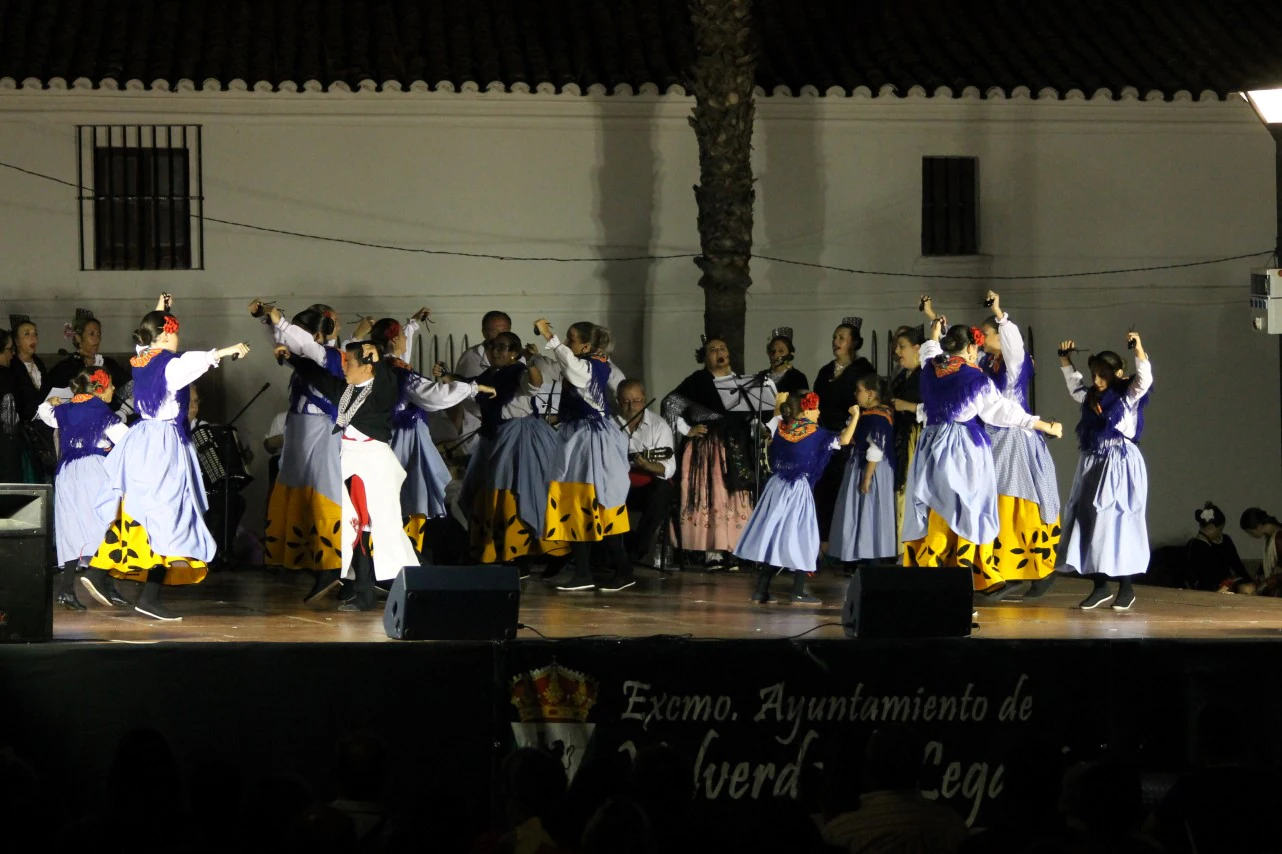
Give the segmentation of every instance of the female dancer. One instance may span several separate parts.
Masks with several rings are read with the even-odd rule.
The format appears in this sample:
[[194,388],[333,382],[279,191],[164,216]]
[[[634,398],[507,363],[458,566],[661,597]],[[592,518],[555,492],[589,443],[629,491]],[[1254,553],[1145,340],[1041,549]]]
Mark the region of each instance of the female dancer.
[[478,444],[471,457],[459,503],[469,514],[469,530],[473,557],[481,563],[509,562],[532,555],[561,556],[569,553],[569,546],[543,539],[547,521],[546,489],[552,474],[547,470],[559,451],[558,434],[533,407],[533,393],[543,385],[538,367],[519,362],[522,347],[519,337],[510,331],[499,333],[484,343],[488,365],[478,380],[495,389],[495,395],[478,399],[481,422]]
[[992,544],[999,531],[995,472],[989,437],[982,424],[1033,429],[1059,438],[1063,425],[1038,419],[1001,395],[976,363],[981,332],[973,327],[955,326],[940,340],[945,319],[941,316],[931,323],[930,338],[920,348],[923,366],[921,388],[926,425],[910,468],[903,532],[905,566],[965,566],[972,570],[974,588],[983,590],[994,585]]
[[[95,511],[98,497],[106,481],[105,459],[111,449],[123,439],[129,429],[110,408],[115,391],[112,377],[103,367],[83,369],[67,383],[73,393],[69,402],[59,397],[50,398],[38,408],[38,417],[58,434],[59,460],[55,483],[55,526],[58,563],[62,566],[62,581],[57,598],[58,603],[73,611],[86,610],[76,595],[74,584],[77,568],[88,561],[103,539],[103,528]],[[104,570],[96,569],[84,585],[92,595],[105,597],[104,605],[128,605]]]
[[[991,602],[1023,593],[1026,599],[1041,597],[1051,586],[1060,536],[1060,502],[1054,464],[1044,437],[1026,430],[986,425],[992,444],[997,483],[1000,530],[993,549],[992,575],[998,580],[982,595]],[[983,352],[979,364],[1004,397],[1029,412],[1028,392],[1034,372],[1019,329],[1002,309],[998,293],[991,291],[986,295],[994,316],[983,321]]]
[[858,379],[856,396],[860,417],[838,499],[831,531],[829,556],[844,562],[870,561],[895,558],[898,552],[898,539],[895,521],[895,493],[894,417],[890,408],[884,403],[889,393],[886,381],[876,374],[866,374]]
[[[289,383],[289,401],[279,472],[269,497],[265,537],[265,563],[293,570],[309,570],[314,574],[313,584],[303,602],[315,602],[340,583],[343,491],[340,470],[340,439],[332,430],[337,411],[333,403],[295,371]],[[342,376],[342,351],[325,344],[335,333],[335,320],[313,307],[296,314],[289,323],[275,306],[267,311],[257,299],[249,305],[250,316],[263,317],[272,337],[290,353],[298,354],[324,367],[331,376]]]
[[[1125,377],[1123,359],[1113,351],[1100,351],[1087,361],[1093,380],[1088,388],[1072,364],[1073,340],[1062,342],[1059,352],[1062,369],[1071,397],[1082,405],[1077,431],[1081,452],[1065,514],[1058,566],[1091,578],[1094,590],[1078,606],[1088,611],[1111,601],[1113,610],[1128,611],[1136,601],[1131,577],[1146,572],[1150,556],[1145,516],[1147,500],[1147,469],[1138,445],[1144,426],[1143,412],[1153,380],[1152,369],[1138,333],[1130,332],[1126,339],[1135,352],[1136,370],[1132,377]],[[1108,578],[1118,578],[1118,593],[1109,592]]]
[[61,361],[50,370],[44,381],[45,392],[70,388],[72,379],[85,369],[103,368],[110,376],[116,390],[109,404],[113,411],[119,411],[131,393],[131,378],[129,372],[115,360],[100,353],[102,330],[100,321],[88,309],[76,309],[74,321],[65,327],[76,351]]
[[[917,409],[921,403],[920,385],[921,367],[919,352],[925,338],[921,327],[902,326],[896,332],[894,353],[900,368],[891,382],[889,392],[893,400],[894,422],[894,458],[896,530],[902,529],[907,477],[922,428]],[[923,305],[930,300],[923,297]]]
[[788,327],[779,327],[771,331],[771,338],[767,346],[767,354],[770,366],[767,376],[773,383],[777,392],[796,394],[804,391],[810,387],[806,375],[794,366],[795,348],[793,342],[793,330]]
[[22,475],[17,482],[38,483],[47,481],[45,470],[53,452],[52,437],[47,444],[41,443],[43,451],[29,440],[29,436],[22,432],[21,425],[34,420],[39,404],[44,400],[41,392],[44,387],[45,365],[36,353],[39,343],[37,327],[28,316],[10,314],[11,332],[14,353],[8,365],[19,427],[17,432],[22,449]]
[[[845,426],[848,409],[855,404],[856,381],[860,376],[876,372],[870,362],[857,354],[863,344],[861,333],[862,317],[847,316],[835,329],[832,338],[833,360],[820,369],[813,386],[820,400],[819,424],[827,430],[838,432]],[[847,461],[848,449],[843,449],[829,459],[827,466],[815,486],[815,499],[823,553],[827,552],[831,525],[839,492]]]
[[[728,346],[721,338],[705,338],[694,356],[704,367],[688,376],[662,403],[662,414],[676,434],[686,437],[679,464],[679,544],[682,549],[704,552],[710,566],[734,548],[751,513],[756,474],[753,458],[756,401],[740,391],[741,379],[731,370]],[[777,394],[768,382],[769,395]],[[720,566],[731,568],[727,561]]]
[[534,324],[557,360],[564,383],[560,406],[559,450],[549,471],[550,481],[547,494],[545,539],[570,543],[575,565],[574,577],[556,588],[564,591],[591,590],[595,585],[591,575],[590,555],[592,542],[603,542],[615,567],[613,579],[598,588],[607,592],[623,590],[636,584],[621,536],[629,530],[626,502],[629,485],[628,441],[626,433],[608,421],[608,397],[610,330],[584,321],[571,325],[563,344],[544,318]]
[[818,426],[820,399],[812,392],[793,399],[787,392],[776,395],[775,414],[769,425],[772,432],[769,448],[772,476],[767,483],[735,549],[737,557],[760,564],[756,589],[751,600],[762,604],[771,601],[768,585],[779,569],[791,569],[794,579],[789,601],[800,604],[814,604],[820,601],[804,589],[805,579],[814,571],[819,552],[819,533],[812,486],[836,448],[850,444],[860,418],[860,408],[852,405],[849,411],[851,418],[840,435]]
[[[106,483],[99,496],[98,515],[104,528],[110,527],[89,566],[106,570],[114,577],[144,582],[144,589],[134,608],[139,613],[162,621],[182,619],[159,602],[160,586],[198,583],[206,576],[207,562],[213,558],[217,547],[202,518],[208,507],[195,453],[189,438],[187,417],[189,385],[226,357],[240,358],[250,351],[244,343],[218,350],[179,353],[179,320],[170,312],[171,298],[163,294],[157,309],[144,316],[134,334],[138,355],[132,359],[135,406],[141,418],[106,459]],[[91,591],[101,601],[100,591]]]
[[453,477],[431,438],[427,417],[430,412],[445,410],[478,396],[493,394],[493,389],[470,381],[445,382],[436,377],[430,378],[413,371],[409,364],[413,338],[420,320],[430,313],[423,309],[402,327],[394,318],[384,318],[374,323],[369,334],[370,340],[379,350],[398,382],[399,397],[392,414],[392,449],[407,474],[400,493],[406,532],[418,554],[423,552],[427,520],[447,515],[446,489]]
[[25,451],[17,400],[17,384],[10,369],[15,350],[13,337],[8,330],[0,329],[0,483],[24,483],[24,465]]

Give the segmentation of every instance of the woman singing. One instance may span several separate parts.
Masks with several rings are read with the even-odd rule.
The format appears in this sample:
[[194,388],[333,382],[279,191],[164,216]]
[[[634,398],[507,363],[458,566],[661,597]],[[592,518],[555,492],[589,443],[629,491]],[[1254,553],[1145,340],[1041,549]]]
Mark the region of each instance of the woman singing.
[[806,375],[794,366],[795,350],[793,342],[793,330],[789,327],[780,327],[773,330],[767,348],[767,355],[770,366],[767,376],[773,383],[777,393],[785,393],[794,395],[810,388]]
[[107,457],[105,483],[96,510],[107,535],[90,562],[90,567],[107,570],[114,577],[143,582],[144,588],[134,610],[158,620],[182,619],[160,603],[160,585],[192,584],[203,580],[217,547],[202,518],[208,508],[195,451],[190,442],[187,416],[189,385],[225,358],[246,356],[250,349],[242,343],[219,350],[179,352],[179,321],[170,311],[170,297],[163,294],[158,308],[144,316],[134,334],[138,355],[132,359],[135,406],[141,418]]
[[126,403],[131,394],[131,374],[112,358],[103,356],[100,352],[102,333],[101,323],[89,310],[77,308],[74,321],[66,327],[76,351],[51,368],[44,381],[46,396],[49,392],[70,388],[72,379],[85,369],[103,368],[110,376],[115,390],[109,405],[113,411],[119,411]]
[[1001,581],[993,573],[993,544],[1000,527],[991,440],[983,425],[1032,429],[1057,437],[1062,436],[1062,425],[1041,420],[1002,396],[976,363],[981,332],[973,327],[955,326],[940,341],[943,316],[932,322],[930,337],[920,349],[923,365],[921,387],[926,424],[910,469],[903,530],[906,566],[965,566],[972,570],[974,588],[982,591]]
[[[1073,340],[1062,342],[1060,349],[1061,366],[1071,397],[1081,405],[1081,416],[1077,429],[1081,453],[1065,513],[1058,566],[1091,578],[1094,588],[1078,607],[1088,611],[1112,601],[1113,610],[1128,611],[1136,601],[1131,577],[1146,572],[1150,557],[1145,515],[1148,489],[1146,464],[1138,446],[1144,427],[1144,413],[1153,379],[1152,368],[1139,335],[1131,331],[1126,338],[1135,351],[1136,367],[1134,376],[1125,376],[1123,359],[1113,351],[1100,351],[1087,360],[1092,382],[1088,388],[1072,364]],[[1108,579],[1117,577],[1119,585],[1116,595],[1108,589]]]
[[24,483],[25,448],[18,411],[17,394],[17,384],[10,367],[14,357],[14,339],[8,330],[0,329],[0,483]]
[[39,343],[37,326],[27,315],[10,315],[12,344],[15,351],[9,361],[9,370],[18,426],[17,434],[22,444],[22,476],[18,482],[29,483],[47,482],[52,476],[52,470],[46,474],[47,463],[53,453],[51,441],[43,452],[29,441],[29,436],[22,432],[21,425],[33,420],[43,397],[45,370],[44,363],[36,353]]
[[[819,425],[828,431],[838,432],[844,428],[850,407],[856,405],[856,389],[858,377],[876,372],[870,362],[857,354],[863,344],[861,333],[862,317],[847,316],[835,329],[832,338],[833,360],[820,369],[813,387],[820,400]],[[848,447],[832,456],[815,486],[815,500],[823,552],[827,552],[836,503],[847,462]]]
[[[706,338],[694,356],[705,366],[687,377],[662,403],[662,413],[675,433],[687,438],[682,449],[678,474],[680,507],[679,540],[682,549],[704,552],[710,567],[720,561],[724,569],[733,565],[722,555],[733,550],[752,511],[752,493],[757,477],[753,431],[756,425],[758,388],[745,392],[743,380],[731,369],[728,347],[721,338]],[[771,398],[776,394],[771,383],[763,384]]]

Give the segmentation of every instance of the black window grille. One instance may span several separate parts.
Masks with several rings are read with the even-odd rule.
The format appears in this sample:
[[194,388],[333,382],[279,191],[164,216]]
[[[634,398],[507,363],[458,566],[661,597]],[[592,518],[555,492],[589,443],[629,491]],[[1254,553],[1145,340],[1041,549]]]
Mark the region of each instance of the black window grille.
[[977,159],[972,157],[924,157],[922,161],[922,204],[921,251],[923,256],[956,256],[979,254],[977,211]]
[[197,125],[95,125],[77,127],[80,254],[81,270],[181,270],[204,269],[204,237],[201,127]]

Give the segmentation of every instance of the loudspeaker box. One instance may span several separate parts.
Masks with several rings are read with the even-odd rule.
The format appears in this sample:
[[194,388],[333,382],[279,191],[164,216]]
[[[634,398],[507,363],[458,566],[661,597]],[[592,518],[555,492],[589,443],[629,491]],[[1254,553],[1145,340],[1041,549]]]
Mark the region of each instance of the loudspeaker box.
[[972,624],[973,604],[973,585],[971,569],[963,567],[908,567],[893,565],[871,565],[859,568],[851,579],[843,609],[843,625],[847,637],[870,638],[916,638],[969,636]]
[[515,567],[496,565],[466,566],[431,566],[405,566],[394,582],[387,599],[383,620],[385,632],[390,638],[412,640],[500,640],[514,637],[517,629],[520,598],[519,570]]

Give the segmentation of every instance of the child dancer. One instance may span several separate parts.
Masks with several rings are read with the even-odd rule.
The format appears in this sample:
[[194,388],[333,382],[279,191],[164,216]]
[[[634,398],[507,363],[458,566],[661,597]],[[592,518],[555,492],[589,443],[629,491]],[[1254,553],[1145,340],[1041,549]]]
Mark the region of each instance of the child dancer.
[[[77,597],[74,584],[77,568],[88,561],[103,538],[103,528],[95,511],[98,496],[106,482],[105,459],[113,446],[123,439],[129,429],[110,408],[116,390],[110,373],[103,367],[83,369],[68,382],[73,394],[69,401],[54,396],[39,406],[38,417],[58,433],[59,457],[55,485],[55,526],[58,562],[63,568],[62,582],[56,601],[68,610],[81,611],[86,608]],[[86,589],[105,605],[131,605],[118,592],[111,577],[102,569],[94,569],[84,581]]]
[[899,549],[895,513],[895,454],[894,413],[885,403],[889,394],[887,382],[876,374],[865,374],[858,379],[856,385],[856,401],[860,414],[853,441],[854,447],[842,479],[831,530],[828,555],[844,562],[869,561],[895,558]]
[[[1146,464],[1137,444],[1144,429],[1144,410],[1153,380],[1151,365],[1138,333],[1130,332],[1126,338],[1136,354],[1136,374],[1125,377],[1123,359],[1113,351],[1101,351],[1088,360],[1092,385],[1086,386],[1070,359],[1076,345],[1071,340],[1062,342],[1059,352],[1063,372],[1071,397],[1081,405],[1081,417],[1077,429],[1081,453],[1064,518],[1063,536],[1058,565],[1092,579],[1094,589],[1078,606],[1087,611],[1112,601],[1113,610],[1128,611],[1136,601],[1131,577],[1146,572],[1150,555],[1145,516],[1148,489]],[[1116,595],[1108,589],[1109,577],[1120,581]]]
[[557,362],[564,384],[559,409],[559,449],[549,471],[544,539],[570,543],[575,565],[574,577],[556,587],[563,591],[591,590],[596,586],[591,574],[591,543],[602,541],[614,565],[614,577],[599,589],[614,593],[636,584],[622,537],[629,529],[626,501],[630,484],[627,433],[608,421],[610,330],[585,321],[571,325],[563,344],[545,319],[537,320],[536,328]]
[[[990,602],[1016,595],[1034,599],[1046,593],[1052,581],[1060,533],[1060,500],[1054,464],[1044,437],[1032,431],[986,425],[992,444],[997,483],[1000,530],[993,549],[994,561],[990,588],[982,594]],[[993,381],[1001,395],[1028,412],[1028,392],[1034,372],[1019,329],[1001,307],[999,294],[990,290],[987,295],[994,316],[983,321],[984,340],[979,365]]]
[[983,425],[1032,429],[1057,437],[1062,436],[1062,425],[1041,420],[1002,396],[976,363],[981,332],[973,327],[955,326],[940,340],[946,319],[940,315],[931,323],[930,337],[921,347],[922,372],[921,389],[926,424],[910,468],[902,535],[905,566],[963,566],[971,569],[976,590],[993,586],[993,542],[999,531],[996,479],[989,437]]
[[820,396],[808,391],[795,399],[785,392],[777,394],[774,417],[769,424],[772,434],[768,450],[772,473],[746,525],[734,551],[738,557],[761,564],[752,601],[762,603],[770,602],[769,582],[781,568],[793,571],[793,585],[789,600],[801,604],[813,604],[820,601],[804,589],[805,578],[815,570],[820,551],[820,535],[813,488],[835,450],[850,444],[861,418],[858,405],[849,407],[850,419],[840,435],[818,426]]
[[[134,334],[138,355],[131,359],[135,407],[141,418],[106,459],[106,484],[99,496],[97,512],[107,535],[89,564],[93,568],[107,570],[113,577],[144,582],[144,590],[135,605],[135,611],[158,620],[182,619],[160,603],[160,586],[198,583],[206,576],[207,562],[215,556],[216,543],[202,520],[208,505],[188,425],[189,386],[223,358],[245,356],[250,349],[243,343],[219,350],[179,352],[179,321],[170,311],[171,297],[164,293],[156,310],[145,315]],[[102,602],[102,591],[90,590]]]

